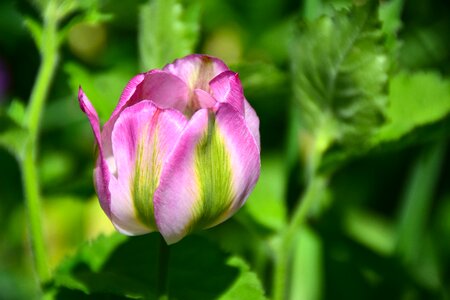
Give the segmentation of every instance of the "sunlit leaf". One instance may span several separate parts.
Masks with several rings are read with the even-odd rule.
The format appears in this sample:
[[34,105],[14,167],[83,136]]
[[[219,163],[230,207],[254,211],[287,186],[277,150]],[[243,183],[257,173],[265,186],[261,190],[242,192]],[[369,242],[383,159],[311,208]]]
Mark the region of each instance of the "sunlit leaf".
[[264,291],[260,282],[258,278],[255,273],[251,272],[249,266],[240,258],[236,257],[232,257],[227,261],[227,265],[239,269],[240,273],[238,279],[228,288],[226,292],[221,295],[220,300],[236,300],[259,299],[266,299],[264,296]]
[[388,60],[381,40],[382,34],[376,17],[375,10],[371,5],[361,7],[354,7],[348,12],[343,11],[337,12],[332,16],[324,16],[313,22],[297,25],[295,39],[292,45],[292,62],[294,93],[295,99],[300,108],[302,125],[315,136],[322,134],[328,135],[329,143],[335,142],[348,145],[360,144],[368,138],[382,121],[381,114],[385,101],[385,96],[384,92],[387,79]]
[[332,15],[335,9],[349,9],[355,1],[351,0],[304,0],[302,8],[302,15],[305,20],[312,21],[324,15]]
[[393,64],[396,64],[397,57],[400,44],[398,36],[398,32],[401,28],[402,24],[401,15],[404,3],[404,0],[392,0],[380,3],[379,14],[379,18],[382,24],[382,30],[386,37],[386,47],[390,53],[393,60]]
[[436,73],[430,72],[420,72],[416,73],[402,73],[397,75],[390,80],[389,89],[389,102],[388,109],[386,113],[388,121],[380,130],[374,138],[375,144],[385,141],[395,140],[406,134],[415,128],[424,125],[437,121],[441,119],[450,113],[450,80],[444,79]]
[[179,0],[150,0],[148,3],[140,7],[138,42],[141,61],[141,66],[144,71],[156,68],[160,68],[177,58],[182,57],[193,52],[198,38],[199,29],[198,22],[200,14],[200,2],[193,1],[185,5]]

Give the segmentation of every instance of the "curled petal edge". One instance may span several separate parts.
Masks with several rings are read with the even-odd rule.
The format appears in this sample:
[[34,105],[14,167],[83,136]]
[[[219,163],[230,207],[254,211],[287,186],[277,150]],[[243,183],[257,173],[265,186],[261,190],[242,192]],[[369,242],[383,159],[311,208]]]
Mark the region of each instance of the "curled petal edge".
[[94,134],[95,139],[99,149],[99,154],[94,171],[94,184],[100,201],[100,205],[109,218],[111,215],[111,211],[110,207],[111,201],[111,194],[109,189],[110,173],[109,169],[104,156],[103,145],[102,147],[100,125],[98,115],[95,109],[85,94],[80,85],[78,96],[78,98],[81,110],[85,113],[88,118]]

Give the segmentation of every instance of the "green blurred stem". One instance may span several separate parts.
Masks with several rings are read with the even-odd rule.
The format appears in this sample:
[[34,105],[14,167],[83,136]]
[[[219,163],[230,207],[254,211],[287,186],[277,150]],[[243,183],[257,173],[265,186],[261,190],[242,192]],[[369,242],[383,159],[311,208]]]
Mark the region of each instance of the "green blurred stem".
[[405,193],[403,197],[403,202],[400,213],[398,226],[396,251],[401,256],[405,263],[412,264],[418,260],[426,231],[427,220],[428,220],[436,191],[439,175],[442,170],[444,160],[447,147],[447,141],[443,140],[426,146],[419,155],[413,166],[406,185]]
[[38,147],[39,127],[45,100],[48,94],[51,82],[55,72],[58,61],[58,47],[57,22],[53,14],[50,13],[48,8],[43,27],[41,46],[41,62],[33,89],[31,94],[27,111],[27,118],[25,123],[29,133],[25,151],[21,159],[21,166],[29,227],[29,231],[31,238],[31,243],[35,267],[41,283],[44,283],[50,279],[50,272],[47,253],[43,231],[39,181],[37,169],[37,159],[36,161]]
[[280,243],[275,254],[276,256],[273,289],[274,287],[273,298],[275,300],[282,300],[287,298],[288,285],[290,278],[290,271],[289,267],[292,253],[292,247],[296,234],[300,228],[306,221],[307,216],[313,204],[317,202],[324,194],[326,182],[325,178],[318,176],[314,176],[309,182],[305,192],[301,198],[290,223],[282,235]]
[[160,246],[159,250],[158,271],[158,282],[157,286],[158,292],[158,296],[160,300],[165,299],[169,299],[168,290],[168,270],[169,264],[170,248],[165,241],[161,234],[160,237]]
[[301,197],[288,226],[281,234],[281,240],[275,252],[275,266],[273,282],[273,300],[282,300],[287,299],[288,284],[291,277],[291,271],[289,267],[291,260],[293,244],[297,233],[305,222],[308,214],[313,204],[318,202],[325,195],[327,179],[317,173],[320,165],[323,154],[330,144],[331,139],[329,123],[324,121],[324,125],[318,129],[311,141],[311,144],[306,146],[305,161],[305,171],[307,179],[307,186],[305,191]]

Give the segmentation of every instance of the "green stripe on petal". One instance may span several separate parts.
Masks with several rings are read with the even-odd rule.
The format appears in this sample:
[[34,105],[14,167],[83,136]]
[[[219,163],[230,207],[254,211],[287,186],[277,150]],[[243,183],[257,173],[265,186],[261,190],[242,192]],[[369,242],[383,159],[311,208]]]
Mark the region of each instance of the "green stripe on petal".
[[137,149],[134,175],[132,179],[131,192],[137,217],[142,223],[152,228],[156,228],[156,225],[154,215],[153,196],[159,182],[161,171],[161,160],[159,156],[158,129],[157,127],[159,114],[159,110],[154,114],[153,118],[148,127],[143,133],[142,138],[139,140]]
[[195,160],[196,174],[199,185],[199,200],[194,208],[195,210],[195,217],[192,227],[200,229],[210,227],[219,222],[228,211],[233,203],[232,172],[230,157],[222,137],[216,125],[214,113],[210,112],[208,119],[208,128],[206,133],[200,140],[196,147]]

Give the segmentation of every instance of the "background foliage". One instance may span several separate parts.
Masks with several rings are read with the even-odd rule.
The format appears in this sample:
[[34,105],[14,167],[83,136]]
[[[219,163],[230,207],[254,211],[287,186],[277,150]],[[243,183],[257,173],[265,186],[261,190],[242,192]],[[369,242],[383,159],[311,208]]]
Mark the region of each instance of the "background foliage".
[[[157,298],[161,283],[158,262],[160,258],[158,234],[129,238],[116,234],[97,202],[92,182],[94,158],[93,137],[88,123],[78,106],[76,95],[80,83],[96,107],[102,122],[107,120],[128,80],[138,72],[161,67],[178,57],[194,52],[210,54],[221,58],[240,74],[246,96],[261,118],[262,168],[259,182],[243,209],[224,224],[189,237],[172,247],[166,282],[170,299],[348,299],[450,299],[450,86],[450,18],[446,1],[395,0],[389,1],[297,0],[222,1],[218,0],[134,0],[130,1],[94,0],[33,0],[0,2],[0,202],[0,299],[33,299],[43,297],[62,299],[90,299]],[[58,20],[56,69],[42,117],[37,159],[43,211],[43,225],[52,274],[43,291],[39,286],[33,266],[20,166],[30,132],[25,125],[27,107],[41,58],[50,47],[45,29],[49,21]],[[56,5],[55,14],[48,13],[50,5]]]

